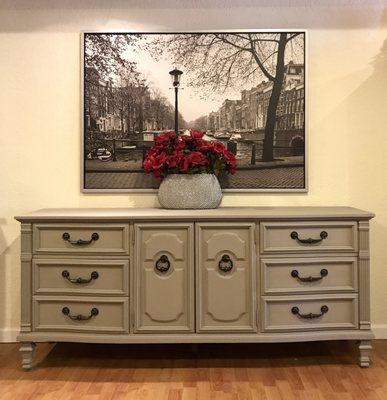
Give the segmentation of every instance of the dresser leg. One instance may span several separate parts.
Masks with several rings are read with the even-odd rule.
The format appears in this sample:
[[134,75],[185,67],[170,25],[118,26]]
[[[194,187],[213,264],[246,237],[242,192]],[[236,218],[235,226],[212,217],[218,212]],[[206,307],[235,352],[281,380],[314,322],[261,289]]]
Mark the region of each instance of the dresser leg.
[[372,348],[370,340],[361,340],[359,346],[359,350],[360,354],[359,361],[359,365],[362,367],[369,367],[370,363],[370,359],[369,355]]
[[32,342],[23,342],[19,350],[21,352],[22,356],[22,368],[26,370],[30,370],[32,367],[34,351],[36,346],[36,344]]

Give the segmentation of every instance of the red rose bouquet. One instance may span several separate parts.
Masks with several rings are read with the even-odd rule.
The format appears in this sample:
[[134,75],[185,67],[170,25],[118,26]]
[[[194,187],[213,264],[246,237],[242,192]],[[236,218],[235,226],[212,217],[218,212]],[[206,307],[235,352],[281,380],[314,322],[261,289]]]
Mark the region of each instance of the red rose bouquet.
[[155,143],[148,152],[144,161],[144,170],[148,173],[153,173],[156,178],[161,180],[169,174],[199,174],[203,173],[219,175],[222,170],[232,174],[236,171],[236,160],[234,154],[227,150],[223,143],[216,141],[208,141],[203,138],[203,133],[197,130],[191,129],[189,135],[177,135],[173,131],[162,133],[155,138]]

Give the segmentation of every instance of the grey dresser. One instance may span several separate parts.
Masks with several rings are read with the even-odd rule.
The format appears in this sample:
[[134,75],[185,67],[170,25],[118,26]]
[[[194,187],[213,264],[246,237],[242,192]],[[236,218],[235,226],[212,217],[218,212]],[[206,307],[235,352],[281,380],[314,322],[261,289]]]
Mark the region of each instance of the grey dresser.
[[21,223],[21,327],[18,339],[21,343],[22,365],[26,370],[32,367],[35,342],[144,343],[287,342],[333,340],[356,340],[359,344],[361,366],[369,367],[372,333],[370,325],[369,260],[369,220],[373,217],[372,213],[346,207],[245,207],[210,210],[175,210],[135,208],[117,209],[47,209],[16,217]]

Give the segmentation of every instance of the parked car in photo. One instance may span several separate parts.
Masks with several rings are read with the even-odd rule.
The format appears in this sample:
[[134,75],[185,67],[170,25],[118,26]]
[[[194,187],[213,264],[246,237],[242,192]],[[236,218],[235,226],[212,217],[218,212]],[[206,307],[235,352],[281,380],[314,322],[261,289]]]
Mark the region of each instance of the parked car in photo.
[[227,132],[217,131],[219,132],[215,132],[214,137],[217,139],[229,139],[231,137],[231,133]]
[[238,140],[242,139],[242,135],[239,133],[232,133],[230,139],[231,140]]
[[97,159],[104,162],[106,161],[110,161],[112,158],[112,152],[106,148],[95,148],[97,149],[93,149],[87,156],[87,159],[91,160],[92,159]]

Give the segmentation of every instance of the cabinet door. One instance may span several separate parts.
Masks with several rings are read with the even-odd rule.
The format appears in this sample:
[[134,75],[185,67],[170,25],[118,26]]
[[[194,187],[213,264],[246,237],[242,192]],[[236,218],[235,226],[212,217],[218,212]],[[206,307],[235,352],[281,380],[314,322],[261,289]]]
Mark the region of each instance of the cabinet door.
[[135,323],[135,332],[179,332],[183,331],[192,332],[194,328],[194,320],[193,251],[194,241],[192,224],[175,223],[167,224],[150,224],[135,224],[135,259],[134,274],[135,296],[134,301]]
[[254,224],[242,223],[201,223],[196,225],[197,244],[196,253],[197,287],[197,331],[239,332],[244,331],[249,332],[257,330],[255,321],[256,299],[255,269],[254,238]]

